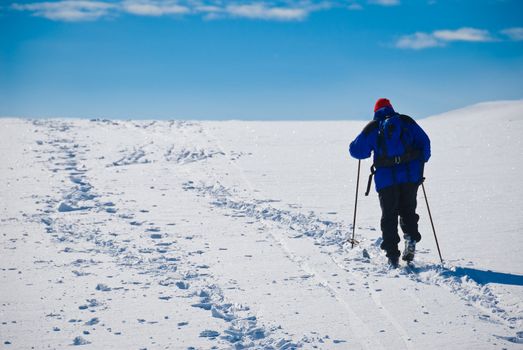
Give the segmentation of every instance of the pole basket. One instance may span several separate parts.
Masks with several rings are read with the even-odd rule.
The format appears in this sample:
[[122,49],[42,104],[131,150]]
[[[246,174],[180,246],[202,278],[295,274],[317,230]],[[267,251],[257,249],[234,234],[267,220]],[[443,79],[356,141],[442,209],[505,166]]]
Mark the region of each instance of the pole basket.
[[353,247],[356,245],[359,245],[360,242],[357,240],[353,238],[349,238],[347,241],[347,243],[350,243],[352,248]]

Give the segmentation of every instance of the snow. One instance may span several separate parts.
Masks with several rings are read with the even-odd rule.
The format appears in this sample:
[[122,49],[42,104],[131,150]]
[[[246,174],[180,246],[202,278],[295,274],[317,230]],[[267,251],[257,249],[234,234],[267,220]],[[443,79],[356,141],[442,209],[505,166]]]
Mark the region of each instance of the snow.
[[379,206],[376,193],[363,197],[371,161],[363,161],[360,182],[356,238],[361,243],[352,249],[345,242],[352,231],[357,162],[348,156],[348,144],[367,123],[363,121],[309,122],[215,122],[37,119],[1,118],[0,206],[0,345],[5,348],[62,348],[76,345],[86,349],[228,349],[416,349],[467,348],[490,349],[519,349],[523,340],[523,237],[521,174],[523,170],[523,100],[483,103],[418,121],[431,137],[433,154],[426,168],[426,189],[445,264],[440,264],[421,189],[418,195],[421,234],[414,266],[390,270],[380,249]]

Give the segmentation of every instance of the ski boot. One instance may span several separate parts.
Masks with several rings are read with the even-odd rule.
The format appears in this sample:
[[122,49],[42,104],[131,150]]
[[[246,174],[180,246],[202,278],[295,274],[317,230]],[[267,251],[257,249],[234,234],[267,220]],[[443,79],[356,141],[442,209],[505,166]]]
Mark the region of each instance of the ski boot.
[[389,265],[391,269],[395,269],[399,267],[399,256],[395,256],[393,257],[389,257],[388,260]]
[[409,262],[413,261],[415,253],[416,242],[415,240],[410,238],[411,237],[406,235],[404,236],[405,244],[405,249],[402,255],[402,260]]

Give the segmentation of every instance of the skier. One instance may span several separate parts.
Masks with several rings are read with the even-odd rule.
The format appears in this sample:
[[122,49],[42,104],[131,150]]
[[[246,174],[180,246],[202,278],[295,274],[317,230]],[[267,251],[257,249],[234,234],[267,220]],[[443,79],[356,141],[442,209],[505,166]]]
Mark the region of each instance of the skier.
[[424,163],[430,159],[430,141],[427,135],[423,130],[411,117],[395,112],[389,100],[385,98],[379,98],[376,103],[374,109],[374,117],[350,145],[349,150],[351,156],[357,159],[365,159],[370,157],[373,151],[373,163],[366,196],[368,194],[372,177],[375,176],[375,186],[379,196],[380,205],[382,212],[381,221],[382,239],[381,247],[385,252],[392,267],[398,267],[400,253],[398,246],[400,239],[398,232],[398,214],[405,242],[405,249],[401,258],[409,263],[414,257],[416,243],[422,239],[418,229],[418,223],[419,217],[416,213],[418,187],[423,180]]

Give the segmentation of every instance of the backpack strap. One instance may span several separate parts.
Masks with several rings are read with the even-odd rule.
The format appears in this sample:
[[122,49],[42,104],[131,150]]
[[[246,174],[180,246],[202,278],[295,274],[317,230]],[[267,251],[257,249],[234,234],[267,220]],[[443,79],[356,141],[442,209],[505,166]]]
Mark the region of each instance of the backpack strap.
[[392,167],[396,165],[408,163],[414,160],[419,159],[421,154],[420,150],[414,149],[410,149],[412,150],[407,151],[401,156],[390,157],[384,156],[377,158],[373,165],[377,168],[384,167]]
[[374,165],[373,164],[370,168],[370,174],[368,180],[367,186],[365,194],[365,196],[368,196],[370,192],[371,185],[373,177],[376,171],[376,169]]
[[[374,125],[378,128],[377,142],[377,146],[376,153],[381,154],[380,158],[386,157],[387,153],[387,149],[386,142],[384,134],[384,131],[379,128],[379,124],[376,120]],[[370,174],[369,174],[365,196],[369,195],[373,178],[376,172],[376,163],[377,157],[375,161],[370,168]]]

